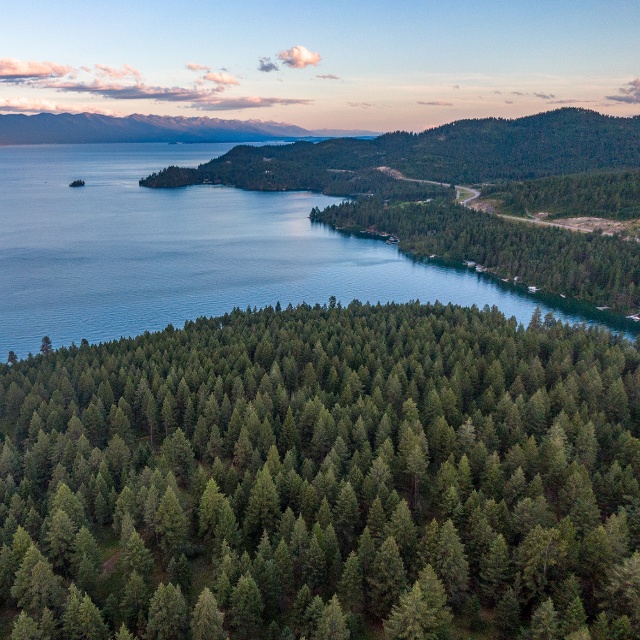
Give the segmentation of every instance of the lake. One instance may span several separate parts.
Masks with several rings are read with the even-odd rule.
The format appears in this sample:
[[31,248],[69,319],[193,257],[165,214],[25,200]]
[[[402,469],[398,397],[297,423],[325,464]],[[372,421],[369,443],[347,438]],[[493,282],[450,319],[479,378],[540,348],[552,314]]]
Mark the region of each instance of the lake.
[[[346,235],[308,220],[309,211],[340,200],[308,192],[263,193],[206,185],[170,190],[152,190],[139,187],[137,180],[168,165],[195,166],[227,151],[233,144],[94,144],[0,147],[0,360],[12,349],[19,357],[38,352],[43,335],[51,337],[54,348],[86,339],[93,343],[160,329],[202,316],[220,315],[236,307],[326,302],[332,294],[345,305],[353,299],[374,302],[437,301],[466,305],[497,305],[505,314],[527,324],[537,305],[566,322],[604,323],[614,330],[634,331],[629,322],[577,302],[525,291],[469,269],[430,263],[415,263],[379,240]],[[70,181],[84,179],[86,187],[69,188]]]

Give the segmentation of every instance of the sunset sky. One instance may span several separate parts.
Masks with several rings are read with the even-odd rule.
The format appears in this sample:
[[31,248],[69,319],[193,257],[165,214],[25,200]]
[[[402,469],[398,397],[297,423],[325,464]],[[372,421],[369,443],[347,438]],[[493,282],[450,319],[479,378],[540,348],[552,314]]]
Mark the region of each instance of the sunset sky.
[[137,0],[82,3],[70,0],[3,0],[0,15],[0,113],[91,112],[125,115],[133,113],[285,121],[309,128],[363,128],[377,131],[418,130],[462,118],[494,116],[515,117],[569,105],[591,108],[612,115],[640,115],[640,2],[636,0],[459,0],[455,3],[429,0],[336,0],[257,2],[252,0],[216,1]]

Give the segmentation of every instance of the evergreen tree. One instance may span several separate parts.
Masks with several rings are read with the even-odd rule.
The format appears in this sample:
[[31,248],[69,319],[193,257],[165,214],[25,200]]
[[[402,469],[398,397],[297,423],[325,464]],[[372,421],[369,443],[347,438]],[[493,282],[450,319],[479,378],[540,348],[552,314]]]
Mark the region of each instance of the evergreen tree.
[[620,564],[613,567],[609,574],[609,579],[604,591],[605,601],[609,609],[621,616],[627,615],[635,629],[640,628],[640,552],[636,551],[633,555],[626,559]]
[[342,487],[335,505],[333,519],[340,544],[341,551],[345,553],[352,548],[356,533],[359,528],[359,515],[357,498],[354,490],[350,482],[346,482]]
[[115,640],[134,640],[134,636],[131,634],[123,623],[115,636]]
[[166,490],[163,497],[160,502],[157,513],[157,532],[160,538],[160,546],[165,558],[169,558],[179,552],[186,540],[187,528],[187,521],[184,513],[176,495],[173,489],[169,486]]
[[227,635],[223,628],[224,615],[219,609],[215,598],[209,589],[205,587],[202,591],[194,608],[191,620],[191,636],[193,640],[225,640]]
[[415,582],[412,589],[401,596],[399,604],[394,607],[390,617],[385,624],[385,630],[391,640],[399,639],[408,640],[439,640],[447,637],[452,618],[451,614],[446,604],[446,594],[442,584],[437,577],[431,566],[427,565],[421,573],[419,580]]
[[100,564],[101,558],[100,551],[95,539],[87,527],[83,526],[78,532],[75,537],[71,561],[78,588],[89,593],[93,593],[95,588],[96,582],[101,568]]
[[586,628],[587,619],[582,601],[578,595],[569,602],[567,607],[561,616],[560,627],[563,637],[577,632]]
[[151,553],[146,547],[140,535],[134,530],[128,540],[121,559],[122,567],[125,573],[137,572],[141,577],[149,578],[153,568],[153,558]]
[[381,619],[387,615],[406,586],[406,572],[396,543],[393,537],[389,537],[382,544],[376,554],[371,570],[371,574],[367,579],[371,596],[371,613]]
[[483,595],[489,603],[495,603],[501,595],[508,580],[510,568],[510,562],[508,546],[502,534],[499,534],[493,538],[487,553],[480,557],[480,584]]
[[120,603],[120,609],[124,620],[131,629],[143,630],[146,625],[150,593],[145,580],[137,571],[133,570],[129,575],[123,590],[122,599]]
[[213,478],[208,481],[200,502],[199,515],[200,535],[211,541],[216,553],[221,547],[222,543],[225,539],[233,548],[239,544],[239,535],[237,521],[227,497],[220,493],[217,484]]
[[556,612],[552,600],[549,598],[540,605],[533,613],[531,621],[531,636],[533,640],[559,640],[559,626]]
[[280,502],[277,490],[269,470],[266,466],[257,474],[255,483],[251,490],[244,522],[245,531],[249,537],[256,537],[264,531],[271,533],[275,530],[280,514]]
[[29,614],[37,618],[41,616],[45,608],[56,610],[61,608],[64,598],[64,594],[59,577],[54,574],[51,566],[43,557],[33,544],[25,554],[22,562],[17,572],[15,581],[10,593],[19,606]]
[[147,640],[183,640],[187,634],[187,606],[181,592],[180,587],[176,587],[170,583],[165,585],[161,583],[152,597],[149,604],[149,615],[146,636]]
[[338,599],[335,594],[327,605],[326,605],[318,623],[317,630],[315,636],[316,640],[349,640],[350,634],[347,625],[346,617],[343,613]]
[[339,583],[338,590],[339,596],[341,601],[345,606],[347,610],[357,614],[362,612],[364,605],[363,578],[358,556],[352,551],[345,562],[342,576]]
[[75,524],[64,509],[57,509],[54,513],[50,521],[45,538],[47,546],[48,555],[54,566],[59,569],[65,571],[70,564],[76,530]]
[[37,622],[23,611],[19,615],[15,620],[11,635],[11,640],[40,640],[41,636],[39,627]]
[[508,587],[498,601],[495,610],[494,623],[498,631],[500,638],[507,639],[512,638],[520,622],[520,607],[516,593],[512,587]]
[[231,625],[234,631],[233,637],[239,640],[251,640],[258,637],[262,626],[263,600],[255,580],[249,575],[242,575],[230,595],[229,613],[231,620]]
[[65,611],[63,617],[63,629],[64,637],[70,640],[107,640],[109,633],[108,629],[102,618],[100,611],[87,594],[81,595],[80,591],[72,584],[69,590]]
[[459,537],[455,526],[451,520],[447,520],[439,529],[434,562],[435,569],[445,588],[449,602],[456,606],[461,604],[468,590],[469,570],[464,547]]

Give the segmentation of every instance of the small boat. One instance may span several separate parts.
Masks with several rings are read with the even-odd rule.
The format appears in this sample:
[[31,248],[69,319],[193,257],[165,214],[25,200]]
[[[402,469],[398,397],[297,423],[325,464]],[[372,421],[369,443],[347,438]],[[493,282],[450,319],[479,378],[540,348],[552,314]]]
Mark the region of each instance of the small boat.
[[534,286],[530,286],[529,285],[528,290],[531,293],[535,293],[541,290],[538,287]]
[[388,236],[390,237],[386,240],[386,244],[390,244],[389,245],[393,244],[397,244],[399,243],[399,239],[397,237],[393,236]]
[[466,266],[471,268],[476,266],[476,262],[472,260],[464,260],[463,263]]
[[639,314],[635,314],[627,315],[626,318],[632,320],[636,322],[639,322],[640,320],[640,312]]
[[432,254],[428,257],[431,259],[435,258],[436,256],[437,258],[436,254]]
[[486,267],[479,265],[478,264],[475,268],[476,272],[481,273],[485,272],[486,271]]
[[566,295],[561,293],[562,294],[559,294],[561,298],[566,299]]
[[599,306],[595,308],[598,309],[596,310],[602,311],[610,309],[610,307],[608,306]]
[[509,279],[507,278],[502,278],[502,280],[503,282],[508,283],[509,281]]

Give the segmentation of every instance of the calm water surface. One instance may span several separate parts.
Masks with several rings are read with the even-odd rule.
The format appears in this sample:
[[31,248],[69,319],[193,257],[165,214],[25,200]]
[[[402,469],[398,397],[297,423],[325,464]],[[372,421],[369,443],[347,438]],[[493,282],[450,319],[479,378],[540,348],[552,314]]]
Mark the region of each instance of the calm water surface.
[[[497,305],[505,314],[527,323],[537,304],[563,320],[573,322],[607,322],[611,328],[629,330],[629,324],[582,305],[551,296],[533,295],[467,269],[413,262],[379,240],[350,237],[308,220],[309,211],[340,200],[310,193],[255,193],[225,187],[199,186],[172,190],[151,190],[138,187],[138,179],[169,164],[193,166],[225,152],[234,145],[113,144],[46,146],[0,147],[0,360],[4,361],[10,348],[21,357],[38,350],[43,335],[50,335],[55,348],[85,338],[94,343],[160,329],[171,323],[180,327],[186,319],[221,314],[237,307],[326,302],[332,294],[345,304],[355,298],[369,302],[439,301],[467,305]],[[77,178],[86,180],[85,188],[71,189],[67,184]]]

